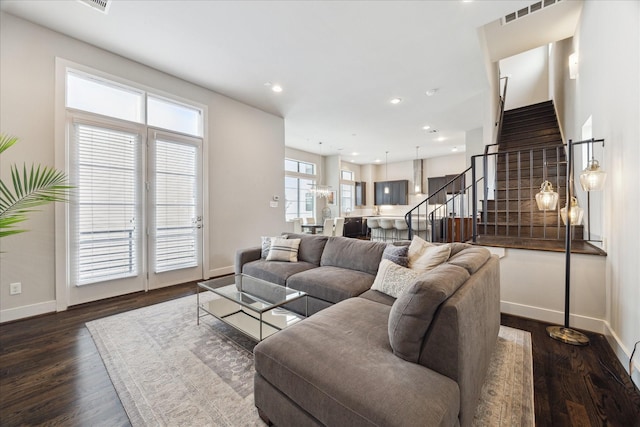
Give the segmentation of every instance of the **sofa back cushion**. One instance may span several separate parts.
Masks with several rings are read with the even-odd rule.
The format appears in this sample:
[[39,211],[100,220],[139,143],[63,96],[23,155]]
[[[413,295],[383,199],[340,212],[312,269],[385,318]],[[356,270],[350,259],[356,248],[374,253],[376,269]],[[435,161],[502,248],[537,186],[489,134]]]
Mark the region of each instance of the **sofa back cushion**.
[[391,346],[395,355],[410,362],[417,363],[419,359],[423,341],[436,311],[442,302],[451,296],[470,276],[467,270],[461,267],[447,263],[445,263],[418,277],[415,282],[408,286],[392,306],[388,322],[388,332]]
[[289,239],[300,239],[300,242],[298,250],[298,260],[311,263],[319,266],[321,259],[328,237],[321,235],[287,233]]
[[376,275],[383,253],[386,247],[386,243],[382,242],[375,242],[342,237],[329,237],[320,262],[320,266],[331,266],[338,267],[360,271],[374,275]]
[[453,255],[449,258],[448,263],[459,266],[466,269],[470,274],[474,274],[479,268],[487,262],[491,255],[488,249],[480,247],[475,247],[470,245],[469,247]]

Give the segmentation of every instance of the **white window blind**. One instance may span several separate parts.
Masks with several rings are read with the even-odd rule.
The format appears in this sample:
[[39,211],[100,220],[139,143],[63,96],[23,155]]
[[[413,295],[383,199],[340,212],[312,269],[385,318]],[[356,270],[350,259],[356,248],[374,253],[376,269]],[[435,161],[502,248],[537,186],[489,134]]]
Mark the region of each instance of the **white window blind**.
[[140,149],[141,137],[136,133],[78,123],[74,123],[75,151],[76,160],[71,175],[76,186],[77,202],[72,207],[71,225],[74,229],[75,256],[71,256],[76,286],[138,275],[139,270],[138,247],[140,193],[136,184],[140,182]]
[[198,257],[197,234],[200,221],[197,212],[198,189],[197,146],[162,140],[156,140],[155,151],[155,269],[156,273],[183,268],[194,267],[198,265]]

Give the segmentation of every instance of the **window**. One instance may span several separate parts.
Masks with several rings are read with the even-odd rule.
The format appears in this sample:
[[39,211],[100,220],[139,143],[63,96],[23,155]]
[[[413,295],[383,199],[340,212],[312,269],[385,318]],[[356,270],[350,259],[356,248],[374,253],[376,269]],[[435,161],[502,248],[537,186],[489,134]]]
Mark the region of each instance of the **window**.
[[316,174],[315,176],[316,164],[289,159],[285,159],[285,216],[286,220],[291,220],[295,218],[311,218],[315,217],[315,198],[311,192],[312,187],[316,184]]
[[[203,109],[73,69],[67,68],[65,74],[66,88],[65,106],[67,110],[69,133],[69,169],[76,196],[69,209],[69,283],[76,286],[113,281],[141,282],[144,273],[149,284],[187,281],[202,277],[201,149],[203,140],[191,136],[203,136]],[[169,271],[178,271],[169,280]]]
[[355,203],[355,193],[354,172],[347,170],[341,170],[340,198],[340,203],[342,212],[349,212],[353,211]]

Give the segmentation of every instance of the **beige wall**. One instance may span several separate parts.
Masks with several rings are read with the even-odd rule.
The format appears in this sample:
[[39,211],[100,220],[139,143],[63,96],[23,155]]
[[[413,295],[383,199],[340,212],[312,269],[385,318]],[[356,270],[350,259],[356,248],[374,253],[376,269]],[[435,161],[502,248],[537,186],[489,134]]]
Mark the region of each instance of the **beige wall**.
[[502,76],[509,76],[505,106],[505,110],[512,109],[545,101],[549,99],[549,70],[548,47],[545,45],[499,61],[500,72]]
[[[608,173],[604,199],[605,248],[608,253],[606,264],[606,333],[624,366],[628,366],[628,358],[635,342],[640,340],[640,264],[638,260],[640,241],[640,224],[637,214],[640,210],[640,199],[637,188],[640,181],[640,91],[640,2],[632,1],[585,1],[578,30],[574,38],[574,49],[579,53],[579,75],[575,82],[575,96],[565,92],[567,108],[575,110],[575,120],[565,126],[566,136],[578,141],[581,136],[581,126],[590,115],[593,119],[593,137],[606,139],[603,167]],[[640,366],[636,357],[635,383],[640,386],[640,376],[637,370]]]
[[[258,244],[260,234],[277,233],[284,229],[284,209],[282,204],[277,208],[268,207],[273,195],[283,196],[284,121],[280,118],[132,61],[4,13],[0,13],[0,131],[20,136],[21,142],[2,155],[0,172],[3,180],[9,177],[8,164],[37,162],[48,165],[55,165],[54,133],[55,125],[55,58],[59,57],[205,105],[208,109],[208,188],[209,221],[205,225],[209,243],[207,248],[209,269],[205,275],[231,272],[236,248]],[[25,226],[30,232],[0,239],[0,310],[0,319],[7,320],[55,310],[55,250],[54,207],[48,206],[31,215]],[[9,284],[13,282],[21,282],[23,291],[21,295],[9,296]]]

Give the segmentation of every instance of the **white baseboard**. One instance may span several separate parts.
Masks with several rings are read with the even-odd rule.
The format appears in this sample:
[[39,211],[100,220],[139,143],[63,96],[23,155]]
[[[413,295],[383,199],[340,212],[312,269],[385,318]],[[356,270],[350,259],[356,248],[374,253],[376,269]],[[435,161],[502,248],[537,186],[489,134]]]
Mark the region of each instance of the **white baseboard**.
[[17,307],[15,308],[0,310],[0,323],[12,321],[48,313],[56,312],[56,301],[53,300],[40,303]]
[[[501,301],[501,312],[551,323],[562,325],[564,322],[564,313],[560,311],[544,308],[503,301]],[[570,326],[580,329],[605,334],[605,320],[580,315],[570,314]]]
[[[629,366],[629,362],[631,355],[631,351],[623,344],[618,336],[611,328],[609,322],[604,322],[604,326],[605,330],[603,334],[625,370],[628,372]],[[638,363],[639,355],[634,355],[633,370],[631,378],[637,388],[640,388],[640,366]]]
[[227,267],[223,267],[209,270],[208,275],[205,279],[206,279],[232,274],[235,272],[234,266],[225,266]]

